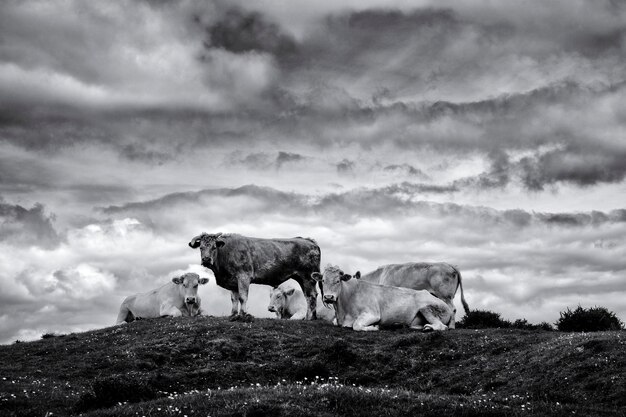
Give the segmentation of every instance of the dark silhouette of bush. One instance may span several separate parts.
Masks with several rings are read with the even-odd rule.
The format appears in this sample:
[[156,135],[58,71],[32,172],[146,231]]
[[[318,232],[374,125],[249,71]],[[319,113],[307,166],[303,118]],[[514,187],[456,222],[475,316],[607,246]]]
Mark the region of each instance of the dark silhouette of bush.
[[509,328],[513,325],[508,320],[504,320],[501,318],[499,313],[483,310],[472,310],[461,319],[457,324],[459,328],[475,329],[492,328]]
[[501,318],[500,314],[495,312],[483,310],[472,310],[469,314],[465,315],[457,324],[457,328],[475,329],[498,328],[509,328],[525,330],[536,330],[553,331],[554,327],[550,323],[544,322],[537,324],[530,323],[525,319],[517,319],[513,322]]
[[525,330],[536,330],[553,331],[554,329],[550,323],[544,322],[537,324],[533,324],[529,323],[526,319],[517,319],[512,323],[511,327],[513,328]]
[[538,326],[538,329],[548,331],[553,331],[555,330],[552,324],[549,323],[544,321],[545,322],[541,322]]
[[568,308],[564,311],[560,312],[560,319],[555,323],[559,331],[576,332],[587,332],[613,330],[619,330],[623,328],[623,324],[615,314],[603,307],[594,307],[587,309],[583,309],[580,305],[573,311]]

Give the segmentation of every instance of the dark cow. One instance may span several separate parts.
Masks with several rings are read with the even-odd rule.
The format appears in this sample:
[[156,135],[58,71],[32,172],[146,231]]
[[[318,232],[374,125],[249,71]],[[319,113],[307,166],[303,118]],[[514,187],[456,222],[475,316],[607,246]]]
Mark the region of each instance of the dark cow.
[[288,279],[292,278],[299,283],[307,300],[307,319],[316,319],[316,283],[311,277],[311,273],[320,271],[321,250],[314,240],[308,238],[272,239],[251,238],[236,234],[211,234],[203,233],[191,240],[189,244],[190,248],[200,248],[202,265],[212,270],[218,285],[231,291],[232,310],[231,311],[231,320],[250,320],[251,316],[247,312],[246,306],[250,284],[264,284],[275,288]]

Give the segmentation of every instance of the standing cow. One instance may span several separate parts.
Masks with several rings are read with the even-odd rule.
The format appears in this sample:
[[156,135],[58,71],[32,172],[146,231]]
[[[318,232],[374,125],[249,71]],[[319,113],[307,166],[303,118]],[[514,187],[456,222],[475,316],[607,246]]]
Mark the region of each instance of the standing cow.
[[453,319],[454,314],[447,304],[427,291],[379,285],[364,281],[360,277],[359,271],[353,276],[344,273],[340,268],[328,265],[323,274],[313,272],[312,277],[322,283],[324,291],[323,301],[335,306],[337,322],[339,326],[352,328],[357,331],[376,331],[381,326],[407,325],[411,328],[425,331],[436,330],[447,330],[447,324]]
[[138,318],[154,318],[164,316],[171,316],[175,317],[186,316],[194,316],[202,314],[200,306],[200,298],[197,294],[198,289],[198,285],[203,285],[209,282],[209,278],[200,278],[196,273],[187,273],[179,277],[175,277],[168,283],[156,289],[143,293],[136,294],[128,297],[121,304],[116,324],[122,324],[125,322],[130,322]]
[[307,300],[306,319],[316,319],[316,283],[311,277],[312,272],[319,272],[321,253],[319,246],[311,239],[298,237],[289,239],[266,239],[246,237],[238,234],[211,234],[203,233],[191,240],[189,244],[190,248],[200,248],[202,266],[212,270],[218,285],[231,291],[232,308],[231,313],[231,320],[251,320],[246,307],[250,283],[269,285],[275,288],[286,280],[292,278],[299,283]]
[[[442,300],[456,313],[456,309],[453,302],[457,289],[460,288],[462,304],[466,313],[469,314],[469,307],[464,298],[461,274],[456,268],[446,263],[405,263],[403,264],[391,264],[382,266],[373,271],[363,275],[361,279],[373,283],[382,285],[409,288],[416,290],[426,290]],[[449,326],[451,328],[455,328],[454,317]]]

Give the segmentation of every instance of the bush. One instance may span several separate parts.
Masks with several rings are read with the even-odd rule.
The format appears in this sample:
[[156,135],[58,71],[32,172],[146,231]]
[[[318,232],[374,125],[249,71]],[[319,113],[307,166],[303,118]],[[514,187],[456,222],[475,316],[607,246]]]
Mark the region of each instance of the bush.
[[512,326],[511,322],[502,319],[499,313],[489,311],[477,310],[472,310],[462,318],[462,320],[458,323],[458,327],[472,329],[495,328],[508,328]]
[[553,325],[549,323],[544,321],[545,322],[541,322],[538,326],[538,329],[548,331],[554,331],[554,329]]
[[580,332],[586,332],[612,330],[619,330],[623,328],[623,324],[615,314],[602,307],[596,307],[585,309],[579,305],[574,311],[568,309],[560,313],[560,319],[555,323],[559,331]]
[[529,323],[526,319],[518,319],[513,322],[511,327],[513,328],[525,330],[539,330],[550,331],[555,330],[550,323],[544,322],[537,324],[533,324]]

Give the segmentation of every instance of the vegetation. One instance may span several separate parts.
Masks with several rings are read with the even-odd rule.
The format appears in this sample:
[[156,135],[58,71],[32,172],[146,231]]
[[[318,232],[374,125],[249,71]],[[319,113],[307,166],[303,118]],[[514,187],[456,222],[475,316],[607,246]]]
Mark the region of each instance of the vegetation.
[[558,330],[570,332],[590,332],[612,330],[618,330],[623,329],[624,325],[616,315],[603,307],[595,307],[587,309],[578,306],[573,312],[569,309],[560,313],[560,317],[556,324]]
[[111,416],[163,415],[212,416],[361,416],[370,415],[403,416],[409,415],[516,416],[536,414],[549,415],[619,416],[626,405],[626,334],[622,331],[587,333],[568,333],[514,329],[463,329],[440,333],[419,333],[404,328],[377,332],[356,332],[316,322],[258,319],[252,323],[230,322],[225,318],[196,318],[183,317],[136,321],[127,325],[0,347],[0,416],[60,415]]
[[554,330],[551,324],[545,322],[538,324],[531,324],[525,319],[518,319],[513,322],[503,319],[501,317],[499,313],[483,310],[472,310],[470,313],[465,315],[460,322],[456,323],[458,328],[473,329],[504,328],[511,328],[525,330],[542,330],[549,331]]
[[[41,338],[44,339],[45,339],[62,336],[55,333],[48,332],[43,334],[42,334]],[[16,343],[20,342],[16,340]]]
[[511,327],[511,323],[508,321],[501,318],[499,313],[483,310],[472,310],[462,318],[458,325],[459,328],[475,329],[498,328],[507,328]]

